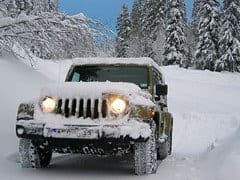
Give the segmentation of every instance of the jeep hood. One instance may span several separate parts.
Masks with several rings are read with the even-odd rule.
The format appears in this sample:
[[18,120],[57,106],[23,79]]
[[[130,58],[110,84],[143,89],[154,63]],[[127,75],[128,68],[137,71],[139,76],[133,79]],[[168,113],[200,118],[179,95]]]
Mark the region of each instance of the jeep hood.
[[151,99],[152,98],[151,94],[143,90],[136,85],[131,83],[124,83],[102,82],[65,82],[65,83],[49,85],[49,86],[42,88],[40,96],[40,98],[43,98],[47,96],[51,96],[57,98],[57,99],[62,98],[75,98],[96,99],[101,98],[105,94],[117,95],[125,97],[130,103],[135,105],[150,106],[154,106],[154,104]]

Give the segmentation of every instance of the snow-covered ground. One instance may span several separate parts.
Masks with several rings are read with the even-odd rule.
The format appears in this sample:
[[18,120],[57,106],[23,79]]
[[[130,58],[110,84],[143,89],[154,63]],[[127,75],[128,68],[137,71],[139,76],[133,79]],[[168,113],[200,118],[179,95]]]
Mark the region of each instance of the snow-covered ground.
[[[182,180],[240,180],[240,115],[240,74],[222,73],[215,73],[207,71],[201,71],[181,69],[175,66],[163,68],[169,88],[169,109],[174,115],[174,144],[173,155],[169,157],[160,164],[156,175],[149,175],[147,179]],[[23,63],[13,58],[0,58],[0,81],[1,85],[0,92],[0,112],[1,116],[0,137],[0,175],[1,179],[16,179],[20,180],[35,179],[111,179],[145,179],[146,176],[142,177],[132,176],[133,170],[130,162],[127,157],[123,158],[116,158],[112,157],[104,158],[75,155],[56,156],[51,164],[50,168],[42,170],[22,169],[16,162],[18,161],[17,150],[17,139],[15,135],[15,124],[17,105],[22,101],[28,100],[32,97],[38,97],[40,88],[53,80],[59,81],[58,75],[63,75],[62,70],[66,68],[63,64],[51,63],[41,63],[36,66],[37,71],[33,70]]]

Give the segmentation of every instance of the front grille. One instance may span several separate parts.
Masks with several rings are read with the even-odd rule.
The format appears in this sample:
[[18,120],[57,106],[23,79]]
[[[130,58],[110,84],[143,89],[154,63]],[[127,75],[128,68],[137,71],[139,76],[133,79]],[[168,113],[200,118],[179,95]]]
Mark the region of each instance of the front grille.
[[108,114],[108,111],[107,100],[93,99],[71,99],[67,98],[65,99],[59,99],[57,108],[56,113],[64,116],[67,118],[71,117],[82,118],[89,118],[93,119],[102,118],[106,118]]

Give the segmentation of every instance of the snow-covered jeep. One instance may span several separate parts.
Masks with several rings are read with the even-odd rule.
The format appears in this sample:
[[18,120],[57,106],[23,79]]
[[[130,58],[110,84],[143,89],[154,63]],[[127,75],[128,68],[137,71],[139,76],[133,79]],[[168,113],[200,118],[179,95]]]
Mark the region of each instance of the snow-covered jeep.
[[157,160],[161,160],[167,157],[171,153],[172,147],[172,131],[173,119],[167,108],[167,86],[164,81],[162,73],[159,67],[152,59],[146,58],[131,59],[107,58],[91,58],[87,59],[75,59],[66,77],[66,82],[51,85],[42,89],[40,94],[40,98],[36,101],[20,104],[18,111],[16,129],[16,133],[20,140],[19,148],[20,156],[20,160],[22,167],[44,168],[50,164],[53,152],[60,153],[74,153],[98,155],[102,156],[109,155],[124,155],[128,154],[132,155],[136,175],[155,173],[157,169]]

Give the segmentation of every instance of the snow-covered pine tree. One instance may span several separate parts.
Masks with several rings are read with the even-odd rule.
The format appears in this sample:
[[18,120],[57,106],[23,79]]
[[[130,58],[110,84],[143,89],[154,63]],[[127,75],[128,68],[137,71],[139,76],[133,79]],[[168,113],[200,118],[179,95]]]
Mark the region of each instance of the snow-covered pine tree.
[[142,22],[143,28],[142,32],[143,31],[146,37],[147,35],[150,39],[155,40],[156,40],[159,27],[160,26],[164,27],[165,23],[165,11],[166,5],[165,0],[146,0],[144,6],[144,11],[145,13],[143,15],[143,24]]
[[189,67],[192,65],[193,54],[194,54],[192,47],[193,43],[192,44],[193,40],[189,38],[191,38],[193,37],[192,30],[193,30],[191,26],[191,25],[188,24],[187,19],[187,14],[185,0],[181,1],[180,2],[180,6],[183,13],[184,31],[185,41],[183,47],[184,45],[184,58],[181,63],[181,60],[180,63],[180,67],[188,68]]
[[199,3],[200,7],[198,7],[199,9],[198,18],[199,16],[199,21],[197,29],[198,29],[197,48],[195,53],[196,61],[196,68],[199,69],[203,69],[201,70],[207,69],[213,71],[215,68],[215,64],[218,57],[218,43],[219,13],[218,7],[219,3],[218,0],[201,0],[201,3]]
[[122,12],[120,15],[117,20],[117,26],[116,26],[118,38],[117,36],[117,45],[116,50],[118,58],[119,57],[128,57],[129,41],[131,30],[131,23],[130,16],[127,4],[125,4],[124,3]]
[[238,0],[225,0],[224,3],[224,11],[222,15],[221,22],[219,43],[219,52],[220,56],[219,60],[217,60],[215,68],[216,68],[216,71],[223,71],[223,70],[227,71],[236,72],[234,71],[240,72],[240,41],[239,37],[240,21],[240,1]]
[[[235,5],[238,6],[238,10],[234,12],[238,13],[239,11],[239,1],[235,0],[223,0],[224,8],[225,9],[226,9],[230,6],[232,2],[235,2]],[[240,33],[238,33],[237,35],[238,37],[239,42],[240,40]],[[240,32],[240,26],[239,24],[238,27],[238,32]],[[235,14],[235,16],[238,16],[240,14]],[[240,22],[238,23],[240,24]]]
[[141,57],[142,55],[142,36],[141,31],[142,13],[143,11],[142,6],[143,8],[142,0],[134,0],[133,5],[132,11],[131,14],[131,20],[132,26],[129,41],[129,48],[127,53],[129,57]]
[[156,0],[154,1],[156,6],[155,9],[155,17],[152,25],[153,43],[153,49],[155,57],[152,58],[160,65],[162,65],[164,57],[163,55],[164,51],[164,46],[166,35],[166,18],[167,4],[167,0]]
[[195,62],[195,55],[197,43],[198,33],[198,25],[200,20],[199,15],[199,9],[201,6],[201,4],[202,0],[194,0],[193,8],[192,13],[192,23],[188,24],[187,31],[187,39],[188,53],[187,57],[188,61],[188,65],[184,65],[187,67],[189,64],[189,66],[193,66]]
[[133,32],[141,33],[140,32],[142,17],[142,10],[143,12],[142,7],[143,6],[142,2],[143,4],[142,0],[134,0],[133,5],[132,11],[131,14],[132,29],[132,33]]
[[192,16],[193,21],[192,22],[193,27],[195,35],[197,35],[198,31],[199,30],[197,30],[200,19],[199,16],[199,8],[200,10],[202,0],[195,0],[193,5]]
[[147,57],[151,57],[151,55],[150,55],[152,51],[150,34],[149,25],[150,27],[149,17],[151,16],[153,9],[153,0],[145,0],[144,3],[143,8],[142,21],[141,28],[142,40],[143,56]]
[[186,36],[185,32],[186,24],[186,9],[184,9],[185,5],[183,0],[169,0],[168,3],[167,17],[166,38],[165,44],[164,51],[165,58],[163,64],[166,65],[178,64],[182,67],[185,60],[186,62]]
[[166,11],[166,0],[146,0],[144,4],[143,11],[142,26],[143,44],[144,56],[150,57],[154,59],[158,64],[162,64],[163,44],[163,40],[165,37],[165,21],[166,15],[165,17]]

